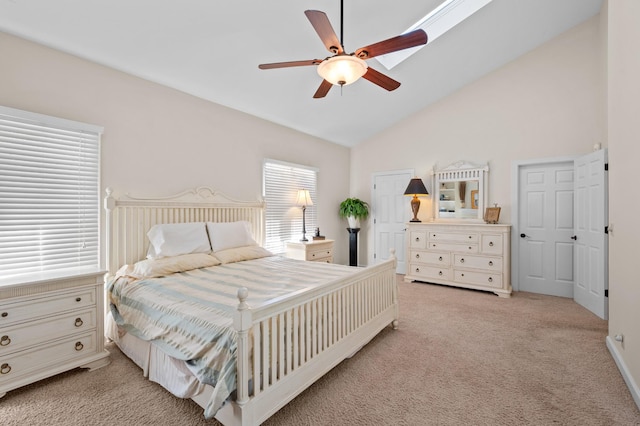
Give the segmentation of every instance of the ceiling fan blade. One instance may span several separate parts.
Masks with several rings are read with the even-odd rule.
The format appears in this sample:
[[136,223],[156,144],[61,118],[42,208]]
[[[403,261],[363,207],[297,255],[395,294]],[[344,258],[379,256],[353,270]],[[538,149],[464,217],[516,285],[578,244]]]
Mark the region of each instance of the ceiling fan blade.
[[335,54],[339,54],[343,53],[343,49],[339,40],[328,18],[324,12],[313,10],[305,10],[305,14],[309,20],[325,46],[329,51]]
[[428,39],[426,32],[422,28],[409,33],[397,36],[359,49],[355,51],[355,56],[356,56],[362,59],[366,59],[413,47],[426,44]]
[[326,80],[323,80],[321,84],[315,93],[313,97],[314,98],[321,98],[325,97],[333,85],[333,84]]
[[389,91],[397,89],[401,84],[401,83],[381,73],[370,67],[368,67],[366,72],[363,76],[363,78]]
[[301,66],[318,65],[323,61],[319,59],[314,59],[312,60],[294,61],[274,63],[260,64],[258,67],[261,69],[268,69],[281,68]]

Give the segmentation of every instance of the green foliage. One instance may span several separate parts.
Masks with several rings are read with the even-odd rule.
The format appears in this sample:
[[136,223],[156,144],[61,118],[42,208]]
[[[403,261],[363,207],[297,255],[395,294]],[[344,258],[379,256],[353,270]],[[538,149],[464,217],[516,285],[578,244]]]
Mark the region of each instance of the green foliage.
[[369,204],[357,198],[348,198],[340,203],[339,214],[341,218],[346,218],[350,216],[360,219],[367,219],[369,212]]

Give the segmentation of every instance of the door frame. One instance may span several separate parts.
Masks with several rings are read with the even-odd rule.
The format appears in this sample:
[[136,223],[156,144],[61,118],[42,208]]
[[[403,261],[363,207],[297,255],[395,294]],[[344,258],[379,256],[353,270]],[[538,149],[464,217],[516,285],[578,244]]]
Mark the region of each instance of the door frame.
[[[371,207],[372,212],[371,219],[374,219],[372,228],[373,238],[373,245],[372,250],[369,250],[368,257],[367,261],[369,265],[373,265],[376,263],[376,259],[374,259],[374,255],[377,242],[377,230],[376,221],[375,221],[377,212],[374,193],[375,189],[375,183],[376,177],[381,176],[403,174],[410,174],[411,177],[415,176],[415,169],[411,168],[412,169],[404,169],[375,172],[371,173],[371,198],[372,202]],[[402,250],[406,250],[406,244],[403,244]]]
[[517,160],[512,162],[512,187],[511,202],[512,211],[511,220],[512,224],[511,235],[511,280],[513,291],[520,291],[519,273],[520,248],[519,204],[520,199],[519,188],[520,183],[519,181],[520,171],[522,167],[537,165],[552,164],[556,163],[573,162],[580,156],[574,155],[572,156],[557,157],[526,160]]

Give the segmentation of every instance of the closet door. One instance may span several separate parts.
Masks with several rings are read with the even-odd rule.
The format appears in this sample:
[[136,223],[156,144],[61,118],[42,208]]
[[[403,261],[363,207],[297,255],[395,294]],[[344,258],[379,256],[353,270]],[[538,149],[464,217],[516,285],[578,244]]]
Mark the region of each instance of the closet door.
[[606,294],[608,287],[608,239],[605,229],[608,222],[607,187],[607,173],[605,167],[607,163],[607,153],[606,148],[576,159],[575,164],[575,231],[574,235],[575,259],[575,280],[573,297],[575,301],[603,319],[608,319],[608,298]]

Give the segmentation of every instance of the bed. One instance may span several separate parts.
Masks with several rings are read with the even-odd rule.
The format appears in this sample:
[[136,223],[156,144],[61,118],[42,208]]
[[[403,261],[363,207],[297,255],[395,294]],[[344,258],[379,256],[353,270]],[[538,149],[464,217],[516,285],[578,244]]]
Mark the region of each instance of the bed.
[[[203,407],[205,418],[214,417],[225,425],[255,425],[263,422],[344,359],[352,356],[384,328],[398,326],[398,305],[395,257],[393,253],[387,261],[365,268],[302,261],[275,256],[261,248],[265,236],[264,201],[239,201],[206,187],[199,187],[172,196],[147,198],[116,194],[109,188],[103,204],[106,211],[107,288],[106,336],[143,370],[144,376],[159,383],[177,397],[190,398]],[[205,226],[210,245],[208,254],[179,254],[163,251],[167,256],[146,259],[158,244],[156,229],[171,229],[176,226],[182,230]],[[194,317],[188,327],[215,330],[217,346],[208,341],[205,349],[191,347],[192,342],[181,343],[192,330],[177,329],[176,323],[186,321],[184,317]],[[168,273],[147,272],[149,264],[171,263]],[[187,313],[173,314],[175,304],[187,305]],[[201,263],[201,258],[209,255],[217,260],[215,264]],[[169,311],[156,311],[158,305],[167,302]],[[229,248],[224,244],[241,244],[247,238],[247,246]],[[241,225],[249,237],[236,237]],[[166,322],[171,332],[160,328],[159,322]],[[145,316],[152,319],[145,324]]]

